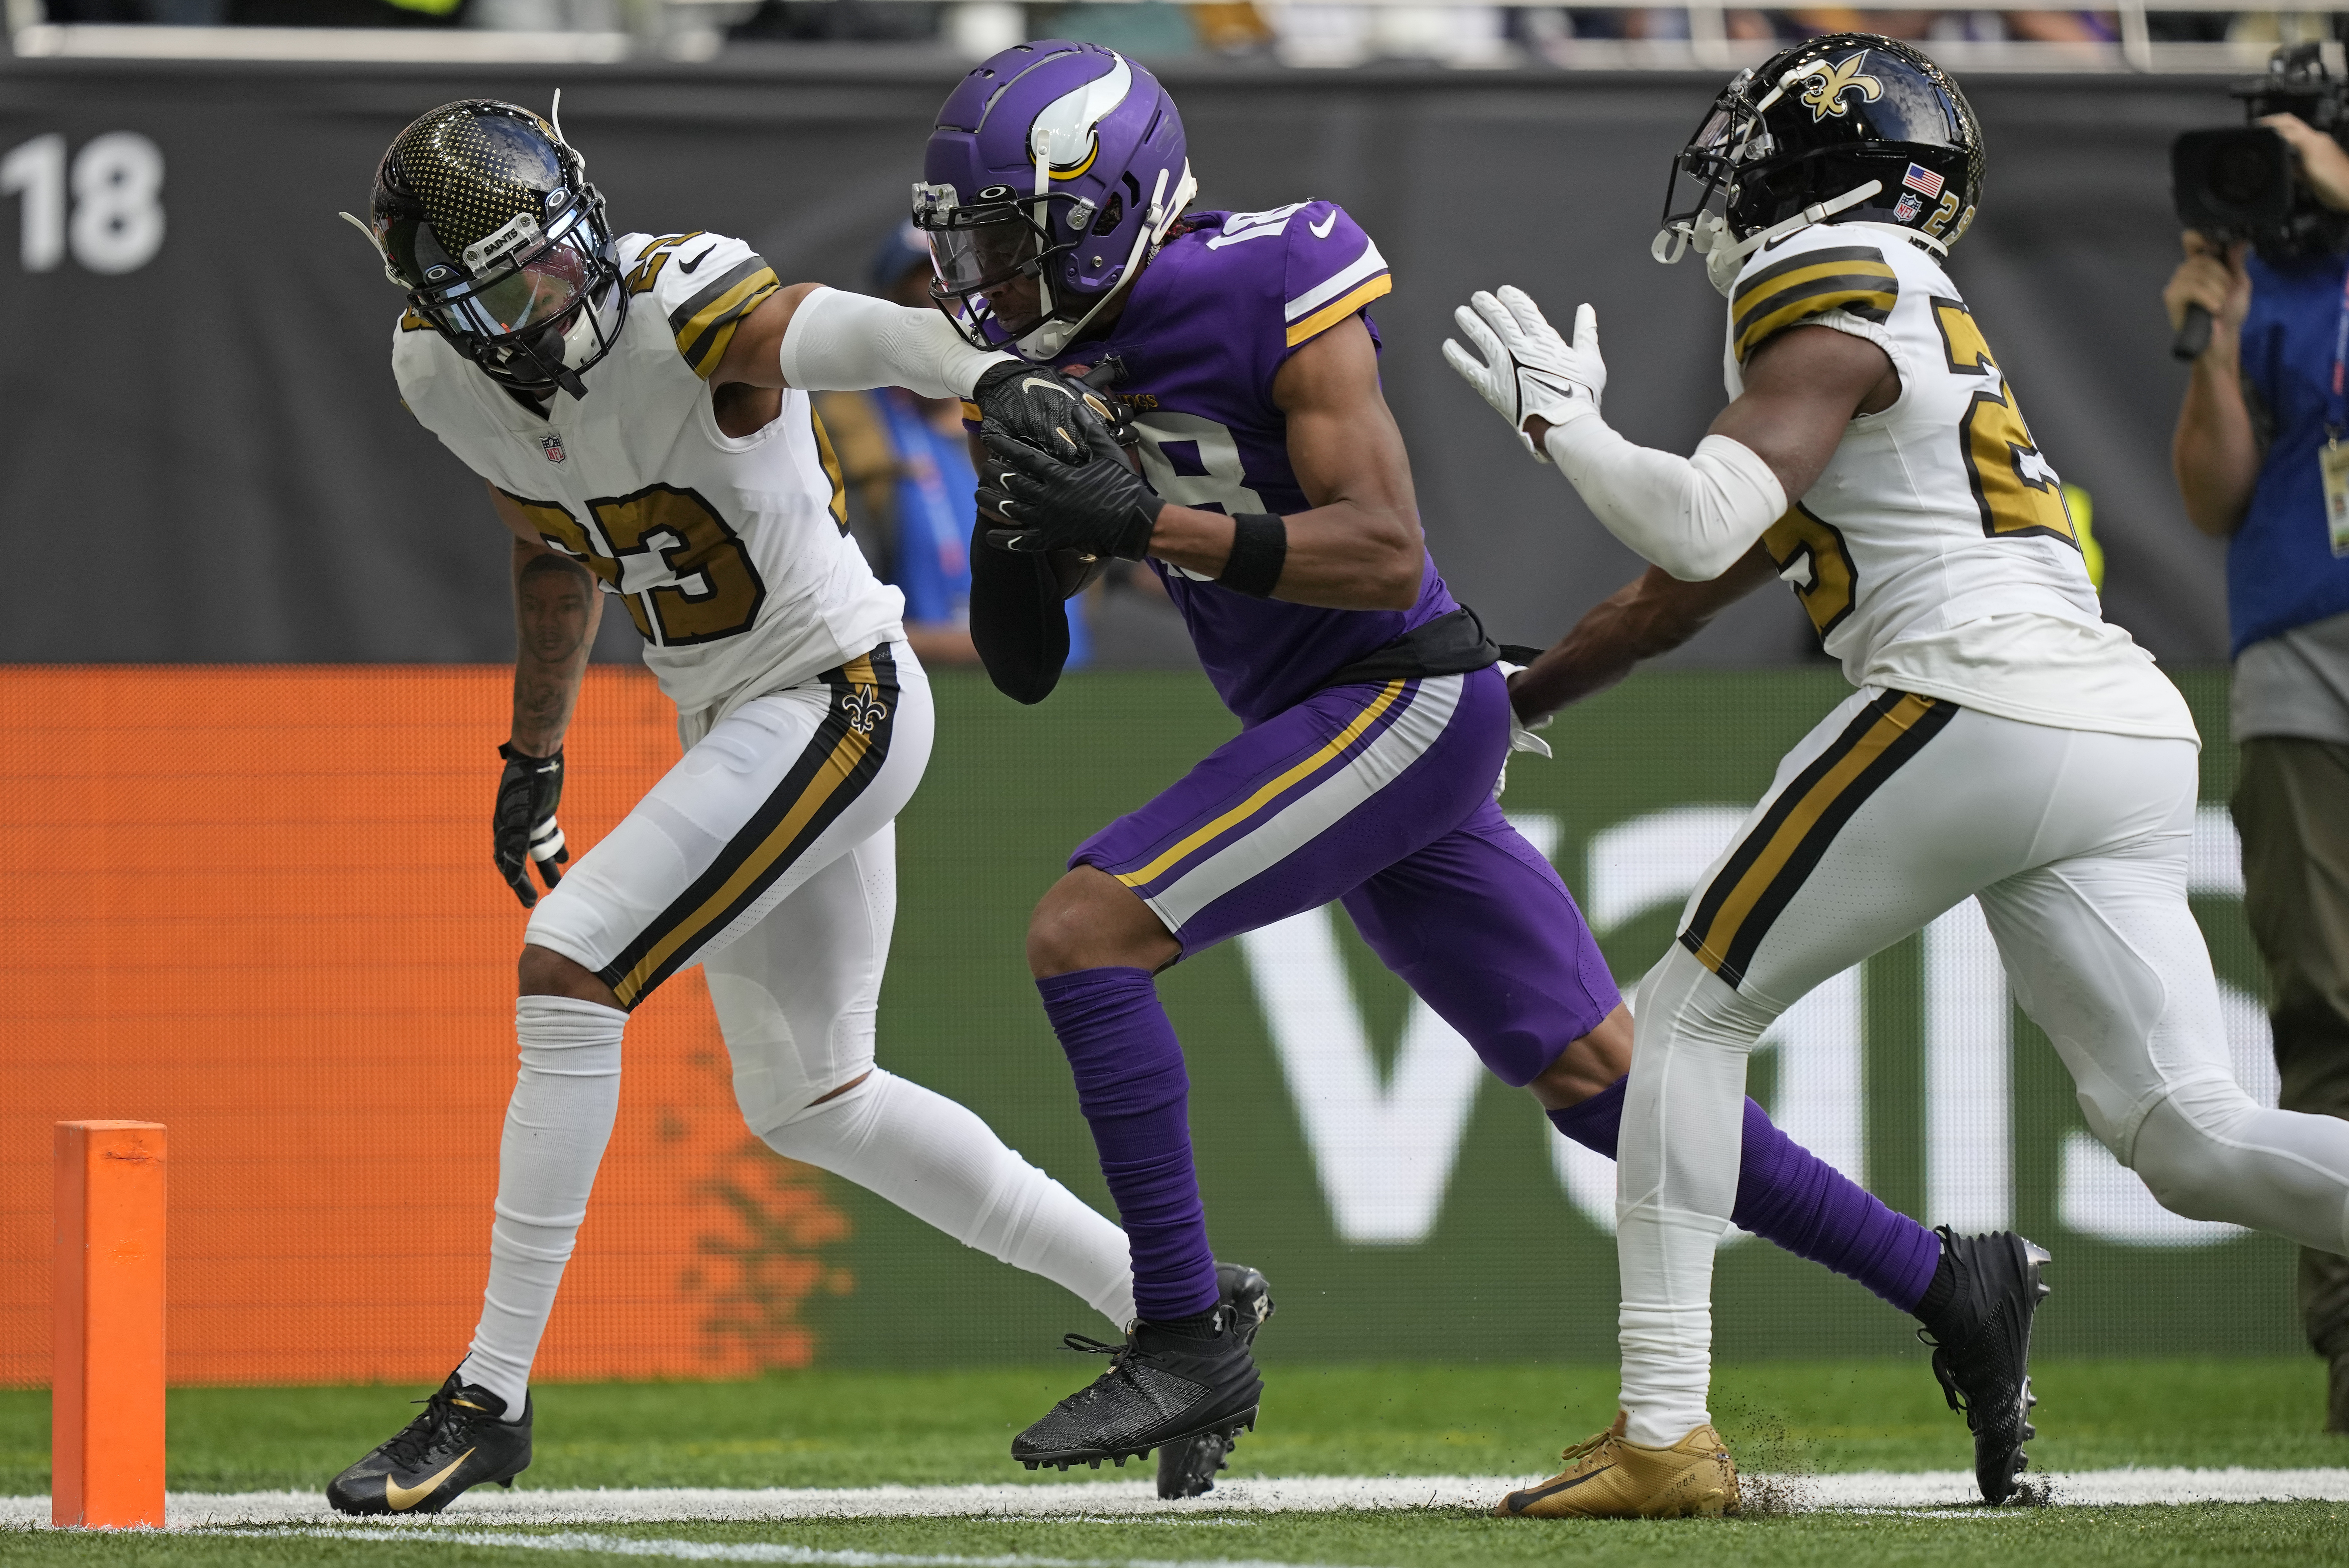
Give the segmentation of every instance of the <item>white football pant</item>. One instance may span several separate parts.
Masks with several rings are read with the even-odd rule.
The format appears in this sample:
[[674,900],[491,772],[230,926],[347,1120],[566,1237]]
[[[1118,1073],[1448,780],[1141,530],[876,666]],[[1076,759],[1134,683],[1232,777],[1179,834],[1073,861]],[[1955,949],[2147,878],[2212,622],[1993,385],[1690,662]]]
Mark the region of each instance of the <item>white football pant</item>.
[[[803,686],[757,698],[715,726],[534,909],[526,937],[599,974],[629,1007],[679,969],[701,963],[731,1058],[737,1099],[749,1128],[781,1155],[830,1171],[873,1191],[962,1242],[1061,1284],[1123,1327],[1133,1316],[1129,1251],[1122,1231],[1005,1145],[968,1109],[874,1066],[875,1013],[895,910],[894,820],[918,784],[931,748],[933,716],[927,682],[909,649],[896,643]],[[505,1123],[485,1307],[460,1377],[499,1394],[520,1415],[533,1363],[617,1110],[624,1011],[561,997],[523,996],[516,1006],[521,1069]]]
[[1622,1126],[1618,1194],[1622,1400],[1634,1442],[1669,1445],[1708,1420],[1712,1265],[1737,1188],[1747,1054],[1770,1024],[1811,988],[1914,932],[1969,895],[1979,900],[2020,1006],[2046,1032],[2073,1077],[2089,1128],[2175,1213],[2272,1231],[2326,1252],[2349,1251],[2349,1121],[2260,1108],[2238,1087],[2230,1066],[2211,962],[2188,903],[2188,857],[2199,788],[2193,744],[2049,727],[1995,717],[1943,701],[1869,689],[1844,702],[1781,762],[1772,787],[1688,904],[1679,940],[1637,987],[1634,1056]]

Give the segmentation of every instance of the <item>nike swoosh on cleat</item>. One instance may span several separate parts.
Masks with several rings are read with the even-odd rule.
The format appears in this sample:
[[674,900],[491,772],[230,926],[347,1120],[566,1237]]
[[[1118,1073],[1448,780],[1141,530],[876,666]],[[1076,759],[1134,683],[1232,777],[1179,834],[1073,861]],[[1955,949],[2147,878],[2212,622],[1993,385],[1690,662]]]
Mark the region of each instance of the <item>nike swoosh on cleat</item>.
[[689,261],[681,260],[677,263],[680,272],[690,274],[712,253],[717,247],[713,244]]
[[413,1488],[403,1487],[387,1474],[385,1484],[385,1499],[388,1511],[403,1512],[423,1501],[455,1471],[474,1450],[470,1449],[439,1472]]
[[1507,1501],[1512,1512],[1520,1513],[1533,1503],[1579,1485],[1616,1467],[1609,1465],[1568,1480],[1539,1489],[1532,1489],[1509,1494]]
[[1334,209],[1320,223],[1309,223],[1308,227],[1317,239],[1326,239],[1333,228],[1337,213]]

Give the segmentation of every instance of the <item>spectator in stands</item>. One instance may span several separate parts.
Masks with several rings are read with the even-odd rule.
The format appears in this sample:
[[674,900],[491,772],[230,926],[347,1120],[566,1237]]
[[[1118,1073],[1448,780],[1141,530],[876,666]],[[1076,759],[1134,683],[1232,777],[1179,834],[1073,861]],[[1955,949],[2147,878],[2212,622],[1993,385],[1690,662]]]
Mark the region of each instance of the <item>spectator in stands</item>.
[[[2342,331],[2349,329],[2348,259],[2336,253],[2272,261],[2189,231],[2183,262],[2163,294],[2173,330],[2197,304],[2213,318],[2209,346],[2194,363],[2174,438],[2173,464],[2189,520],[2204,532],[2225,540],[2234,669],[2231,730],[2240,745],[2240,779],[2232,805],[2241,839],[2247,917],[2270,971],[2273,1037],[2284,1109],[2349,1116],[2349,448],[2337,445],[2349,420],[2343,396]],[[2330,1362],[2328,1430],[2349,1433],[2349,1259],[2306,1250],[2300,1253],[2299,1303],[2311,1347]],[[2349,211],[2349,153],[2291,116],[2268,120],[2293,147],[2311,186],[2326,207]]]
[[[967,625],[970,575],[968,555],[975,518],[975,476],[957,400],[924,398],[900,387],[870,392],[816,394],[815,401],[850,486],[851,525],[877,574],[905,594],[905,634],[917,656],[927,665],[976,663],[977,655]],[[899,303],[926,307],[932,269],[927,244],[910,222],[898,223],[876,252],[868,274],[871,292]],[[1068,604],[1071,642],[1069,669],[1082,667],[1089,660],[1090,640],[1081,597]]]

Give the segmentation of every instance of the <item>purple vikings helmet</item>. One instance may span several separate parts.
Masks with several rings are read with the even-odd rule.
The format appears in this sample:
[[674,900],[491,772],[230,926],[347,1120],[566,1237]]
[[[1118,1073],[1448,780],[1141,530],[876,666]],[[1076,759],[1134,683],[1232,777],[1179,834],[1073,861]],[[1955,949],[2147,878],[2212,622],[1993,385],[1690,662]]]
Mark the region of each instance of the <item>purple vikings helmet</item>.
[[[1128,283],[1195,193],[1175,105],[1150,72],[1102,46],[1055,39],[1021,44],[985,60],[967,76],[944,104],[927,146],[924,182],[913,187],[913,220],[930,240],[936,273],[932,296],[969,340],[981,347],[1010,347],[1032,360],[1050,361]],[[1035,280],[1036,307],[1009,320],[995,302],[1024,278]]]

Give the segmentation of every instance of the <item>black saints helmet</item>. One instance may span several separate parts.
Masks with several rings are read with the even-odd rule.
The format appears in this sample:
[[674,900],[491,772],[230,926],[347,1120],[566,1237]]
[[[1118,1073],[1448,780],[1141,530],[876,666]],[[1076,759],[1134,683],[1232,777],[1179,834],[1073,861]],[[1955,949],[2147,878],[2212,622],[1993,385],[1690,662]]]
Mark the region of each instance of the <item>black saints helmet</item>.
[[367,231],[383,257],[388,276],[408,293],[409,301],[455,348],[501,384],[536,397],[559,387],[580,398],[586,394],[580,374],[603,357],[616,343],[626,305],[603,200],[584,177],[584,160],[550,121],[513,104],[477,98],[447,104],[416,119],[394,140],[378,167]]
[[1962,234],[1975,214],[1985,161],[1979,123],[1959,88],[1937,64],[1907,44],[1877,35],[1847,32],[1812,39],[1733,77],[1673,164],[1661,230],[1652,248],[1657,259],[1670,263],[1692,248],[1705,254],[1714,283],[1725,292],[1744,257],[1772,239],[1836,218],[1899,224],[1944,250]]

